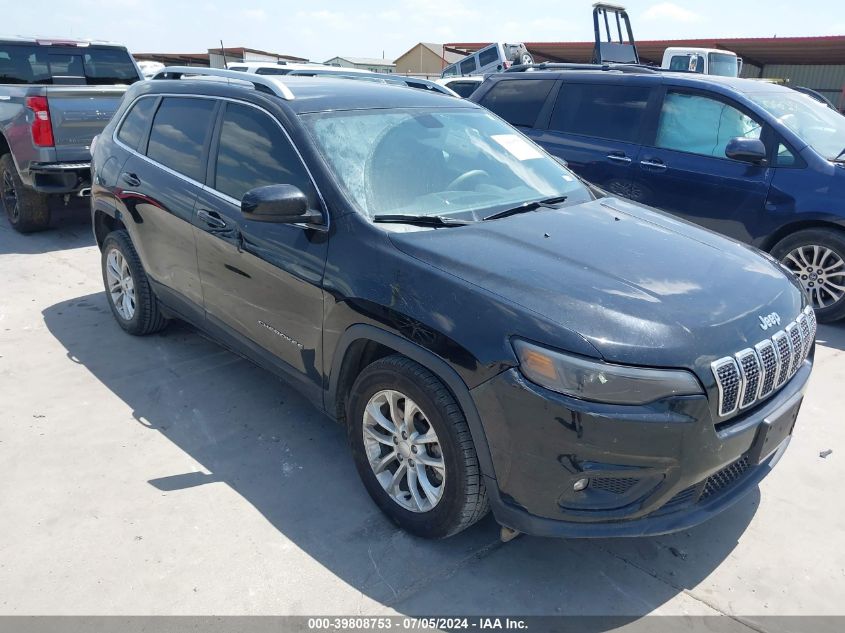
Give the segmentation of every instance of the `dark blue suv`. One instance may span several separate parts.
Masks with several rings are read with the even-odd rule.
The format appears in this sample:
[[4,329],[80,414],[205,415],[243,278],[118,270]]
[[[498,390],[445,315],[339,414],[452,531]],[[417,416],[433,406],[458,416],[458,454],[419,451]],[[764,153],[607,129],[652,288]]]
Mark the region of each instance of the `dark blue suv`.
[[845,317],[845,117],[790,88],[752,80],[658,72],[628,67],[618,70],[534,69],[491,76],[470,98],[516,126],[551,153],[566,160],[573,171],[585,179],[613,193],[665,210],[773,254],[797,275],[811,299],[820,321],[833,321]]

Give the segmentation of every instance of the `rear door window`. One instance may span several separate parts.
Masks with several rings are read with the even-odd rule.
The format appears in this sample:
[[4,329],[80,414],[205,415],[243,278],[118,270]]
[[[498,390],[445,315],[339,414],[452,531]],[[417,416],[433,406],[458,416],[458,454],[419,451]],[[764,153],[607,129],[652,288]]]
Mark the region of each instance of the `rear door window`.
[[137,150],[146,132],[156,104],[156,97],[146,97],[138,100],[131,108],[129,112],[123,121],[117,135],[118,139],[130,148]]
[[550,128],[561,132],[627,142],[637,142],[645,115],[652,88],[645,86],[631,86],[607,84],[565,84],[561,87],[549,125]]
[[531,127],[535,125],[538,116],[554,84],[554,80],[548,79],[520,79],[499,81],[488,91],[480,101],[480,105],[484,106],[513,125]]
[[149,158],[199,182],[204,182],[205,166],[203,159],[204,149],[213,125],[212,117],[216,102],[210,99],[167,97],[162,102],[155,116],[150,134],[147,152]]
[[761,137],[762,126],[754,119],[724,101],[697,94],[687,93],[679,91],[669,91],[665,96],[660,115],[655,146],[661,148],[723,158],[728,143],[732,138],[739,137],[757,139]]
[[317,195],[309,176],[297,153],[277,123],[263,112],[253,107],[232,103],[228,103],[224,112],[216,160],[214,188],[219,191],[239,201],[247,191],[256,187],[275,184],[291,184],[303,191],[314,209],[317,205]]

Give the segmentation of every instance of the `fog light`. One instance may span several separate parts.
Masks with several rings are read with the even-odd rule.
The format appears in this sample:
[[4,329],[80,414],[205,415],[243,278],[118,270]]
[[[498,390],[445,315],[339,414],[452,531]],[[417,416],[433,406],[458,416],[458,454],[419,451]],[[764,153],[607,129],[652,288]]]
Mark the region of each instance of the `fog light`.
[[573,487],[574,491],[582,491],[588,486],[589,480],[588,478],[581,478],[574,482]]

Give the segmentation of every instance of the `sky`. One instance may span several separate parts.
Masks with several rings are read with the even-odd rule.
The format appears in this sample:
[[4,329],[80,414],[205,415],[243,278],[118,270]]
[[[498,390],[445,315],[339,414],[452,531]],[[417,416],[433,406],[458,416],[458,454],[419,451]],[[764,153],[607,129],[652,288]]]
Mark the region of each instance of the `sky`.
[[[383,57],[394,59],[420,41],[439,42],[592,41],[591,7],[594,0],[471,0],[406,0],[376,1],[302,0],[298,2],[262,0],[195,1],[179,0],[4,0],[2,33],[104,39],[126,44],[132,52],[204,52],[222,41],[226,47],[241,46],[303,57],[320,62],[336,56]],[[749,37],[845,35],[845,12],[842,0],[711,0],[692,2],[649,0],[622,0],[630,15],[636,39],[676,39],[702,37]]]

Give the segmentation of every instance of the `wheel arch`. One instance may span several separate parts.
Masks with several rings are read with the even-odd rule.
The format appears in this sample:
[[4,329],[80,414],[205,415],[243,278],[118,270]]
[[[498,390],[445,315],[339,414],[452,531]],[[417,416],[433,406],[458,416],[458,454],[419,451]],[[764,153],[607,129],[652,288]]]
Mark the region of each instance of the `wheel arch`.
[[92,219],[92,226],[98,247],[102,248],[103,243],[107,235],[115,230],[126,229],[121,219],[114,214],[99,207],[94,209]]
[[[7,153],[11,154],[11,149],[9,144],[4,134],[0,131],[0,156],[1,156]],[[13,159],[14,161],[14,156]]]
[[768,237],[760,246],[761,250],[769,252],[782,240],[790,235],[803,230],[812,229],[826,229],[835,231],[845,236],[845,227],[833,221],[821,219],[808,219],[793,222],[780,227]]
[[455,398],[465,415],[477,454],[482,474],[495,480],[490,450],[479,414],[468,388],[459,374],[442,359],[430,351],[402,337],[374,326],[365,324],[356,324],[346,330],[337,345],[332,363],[328,389],[326,395],[325,410],[343,424],[347,421],[345,410],[349,392],[356,378],[365,367],[379,358],[393,354],[400,354],[420,364],[439,378]]

